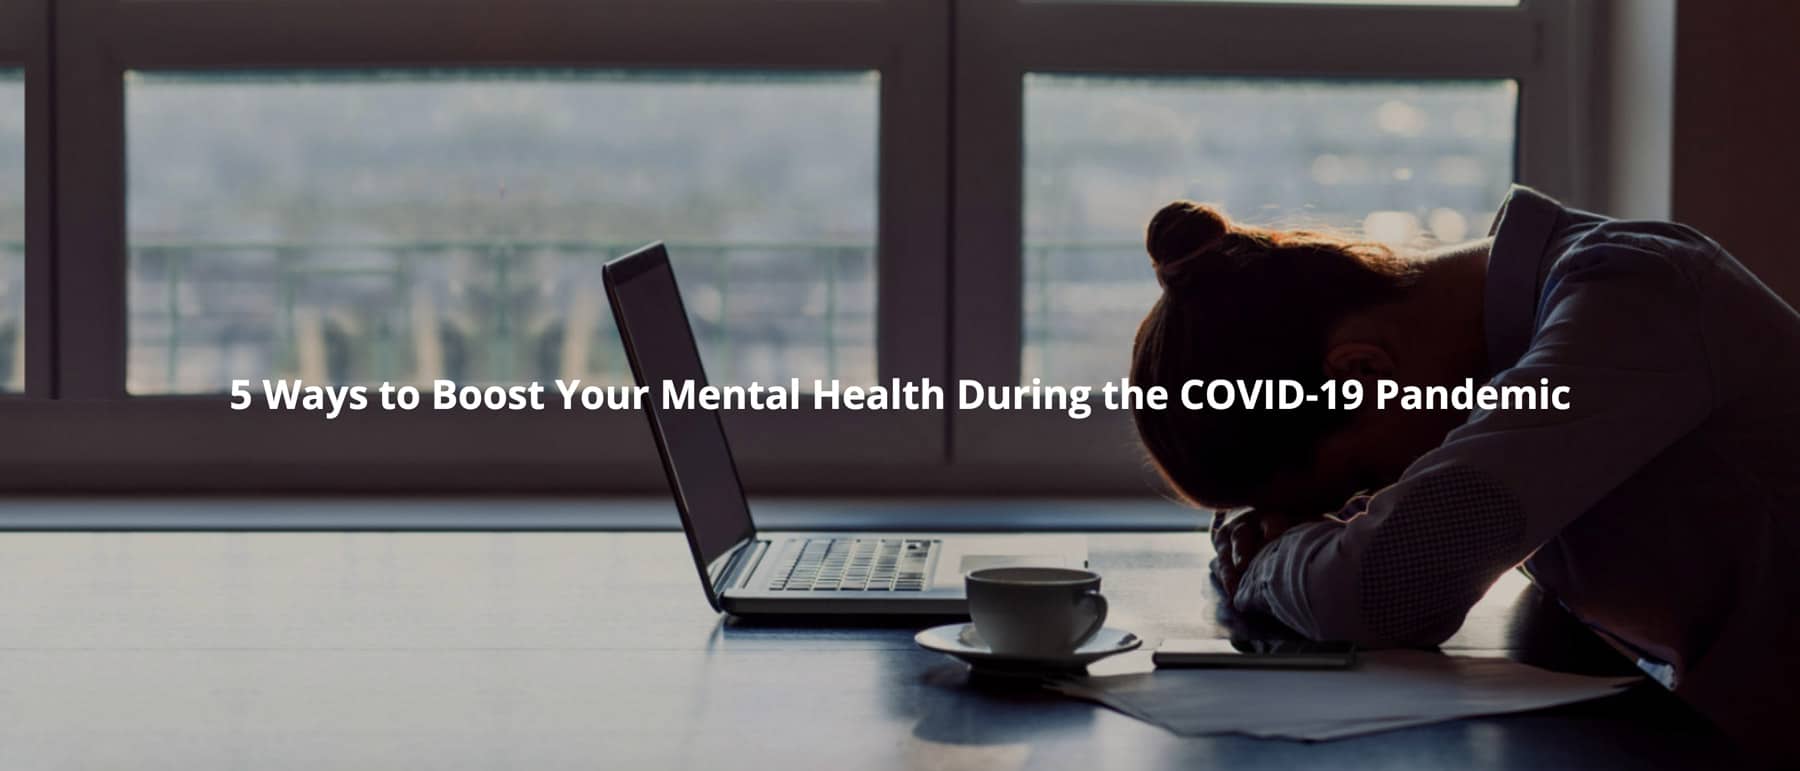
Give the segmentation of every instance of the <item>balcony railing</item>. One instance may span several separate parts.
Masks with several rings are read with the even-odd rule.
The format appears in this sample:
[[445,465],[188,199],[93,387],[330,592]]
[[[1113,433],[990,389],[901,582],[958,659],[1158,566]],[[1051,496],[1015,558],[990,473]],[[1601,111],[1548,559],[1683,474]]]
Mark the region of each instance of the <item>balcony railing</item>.
[[[423,382],[437,377],[496,382],[558,377],[621,382],[629,378],[599,281],[599,265],[642,245],[636,242],[543,241],[431,241],[354,243],[166,242],[134,243],[130,292],[131,387],[136,394],[222,391],[232,377],[294,376],[316,381]],[[711,376],[723,382],[794,375],[872,379],[875,326],[872,245],[852,242],[679,242],[669,244]],[[1155,295],[1139,244],[1124,242],[1033,242],[1025,245],[1024,334],[1028,375],[1110,367],[1130,340],[1131,322]],[[22,285],[0,280],[0,330],[0,388],[23,388]],[[23,243],[0,241],[0,276],[22,275]],[[1107,351],[1101,363],[1088,363],[1089,349]]]
[[[141,393],[222,390],[231,377],[294,376],[316,381],[428,381],[437,377],[489,383],[558,377],[621,381],[629,378],[606,308],[599,270],[603,263],[642,245],[638,242],[501,240],[358,243],[140,243],[132,245],[132,390]],[[874,298],[871,244],[846,242],[685,242],[670,243],[695,329],[716,380],[768,378],[773,368],[836,377],[873,377]]]

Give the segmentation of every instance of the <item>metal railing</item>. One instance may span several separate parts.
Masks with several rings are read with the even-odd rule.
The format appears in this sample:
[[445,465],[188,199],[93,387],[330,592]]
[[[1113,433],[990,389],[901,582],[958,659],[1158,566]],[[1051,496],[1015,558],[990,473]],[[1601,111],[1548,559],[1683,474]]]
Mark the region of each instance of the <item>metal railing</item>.
[[[545,335],[578,335],[584,343],[563,347],[583,361],[593,352],[607,359],[591,369],[621,379],[627,372],[609,341],[611,324],[599,282],[599,266],[643,243],[566,240],[368,242],[364,243],[168,242],[132,244],[132,345],[140,354],[161,347],[148,366],[162,370],[156,378],[133,377],[138,391],[180,391],[186,360],[210,346],[266,348],[265,370],[339,380],[343,372],[319,372],[317,350],[330,346],[329,358],[361,362],[358,379],[418,380],[417,373],[442,367],[418,362],[438,346],[427,337],[447,331],[466,358],[481,359],[487,366],[460,376],[495,381],[517,380],[522,370],[545,369],[526,349],[546,344]],[[720,362],[720,380],[734,375],[744,346],[816,349],[821,368],[837,373],[849,316],[867,321],[870,352],[873,348],[873,285],[869,283],[866,302],[846,296],[846,281],[873,282],[873,244],[850,242],[678,242],[670,244],[709,363]],[[803,319],[791,302],[796,294],[817,294],[817,306]],[[325,342],[315,312],[328,306],[335,335]],[[237,296],[259,290],[264,301]],[[420,325],[441,323],[444,330],[420,329]],[[575,332],[571,321],[591,327]],[[591,371],[578,361],[574,372]],[[697,291],[709,301],[695,303]]]
[[[151,368],[150,377],[133,377],[138,391],[192,391],[193,377],[183,386],[184,357],[223,359],[222,349],[259,348],[268,374],[291,373],[331,379],[342,372],[306,372],[301,351],[323,344],[331,357],[364,363],[356,369],[369,377],[405,381],[433,368],[417,366],[423,321],[440,321],[463,336],[464,354],[489,362],[485,369],[447,373],[495,381],[515,379],[522,368],[519,352],[551,329],[567,336],[572,319],[593,325],[592,373],[622,379],[627,371],[611,340],[611,314],[573,308],[584,301],[604,312],[597,268],[642,243],[569,240],[439,240],[400,242],[141,242],[132,244],[131,338],[134,366]],[[681,270],[691,312],[707,311],[695,326],[721,381],[743,373],[735,358],[742,350],[802,344],[797,331],[811,336],[825,377],[841,375],[840,353],[848,336],[866,331],[868,349],[875,347],[871,283],[868,304],[846,301],[846,281],[873,282],[873,247],[870,243],[679,241],[669,247]],[[1045,356],[1061,341],[1091,336],[1094,298],[1117,286],[1135,298],[1150,282],[1138,243],[1038,241],[1024,245],[1024,342]],[[303,339],[323,332],[304,318],[316,298],[347,307],[329,341]],[[0,296],[0,343],[22,322],[23,286],[15,280]],[[481,297],[433,314],[412,312],[422,300],[479,284]],[[794,323],[796,285],[811,282],[821,295],[816,324]],[[23,243],[0,241],[0,271],[22,271]],[[11,368],[0,374],[22,383],[23,346],[13,344]],[[776,302],[759,301],[754,287],[778,288]],[[717,307],[696,309],[696,290],[716,299]],[[1058,301],[1074,292],[1084,299],[1080,308]],[[859,320],[855,332],[844,329],[846,312]],[[542,289],[547,285],[563,296],[544,301]],[[224,387],[217,377],[205,377],[209,388]]]

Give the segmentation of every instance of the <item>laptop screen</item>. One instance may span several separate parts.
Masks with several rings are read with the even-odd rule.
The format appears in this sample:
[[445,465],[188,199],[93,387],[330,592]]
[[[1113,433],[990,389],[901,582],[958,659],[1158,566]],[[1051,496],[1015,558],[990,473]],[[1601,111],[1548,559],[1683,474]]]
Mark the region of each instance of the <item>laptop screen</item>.
[[639,385],[650,387],[644,403],[662,455],[666,473],[702,571],[739,542],[753,536],[755,530],[718,413],[706,410],[662,410],[663,381],[694,381],[697,387],[706,385],[706,375],[665,248],[657,243],[607,264],[605,278],[616,319]]

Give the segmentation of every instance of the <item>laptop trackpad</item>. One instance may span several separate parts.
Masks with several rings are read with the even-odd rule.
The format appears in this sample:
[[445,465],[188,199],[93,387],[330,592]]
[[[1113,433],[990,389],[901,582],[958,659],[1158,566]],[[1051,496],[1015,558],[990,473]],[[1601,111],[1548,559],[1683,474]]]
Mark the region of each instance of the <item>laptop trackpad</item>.
[[965,574],[975,570],[997,567],[1020,566],[1068,567],[1066,557],[1054,554],[1040,555],[1018,554],[993,555],[968,554],[961,557],[959,573]]

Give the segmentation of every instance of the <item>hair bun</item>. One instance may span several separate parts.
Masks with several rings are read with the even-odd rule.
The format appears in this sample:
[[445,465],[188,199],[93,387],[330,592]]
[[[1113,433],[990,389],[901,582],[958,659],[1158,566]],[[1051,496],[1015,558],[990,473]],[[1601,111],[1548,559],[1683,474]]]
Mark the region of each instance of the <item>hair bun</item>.
[[1222,213],[1212,206],[1183,200],[1168,204],[1156,213],[1147,228],[1146,247],[1156,269],[1159,280],[1166,285],[1183,264],[1214,250],[1222,245],[1230,229],[1230,224]]

